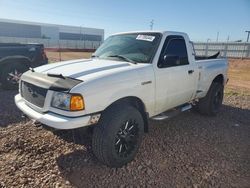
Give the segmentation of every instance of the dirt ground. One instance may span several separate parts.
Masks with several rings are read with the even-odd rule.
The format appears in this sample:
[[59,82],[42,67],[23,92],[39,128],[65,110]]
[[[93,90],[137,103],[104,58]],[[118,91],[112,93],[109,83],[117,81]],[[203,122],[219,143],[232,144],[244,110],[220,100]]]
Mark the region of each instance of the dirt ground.
[[46,51],[46,54],[50,62],[57,62],[61,60],[62,61],[74,59],[86,59],[91,57],[92,53],[93,52],[58,52]]
[[[162,121],[150,121],[149,133],[145,135],[142,145],[134,161],[119,169],[113,169],[100,164],[94,156],[91,149],[91,134],[85,130],[65,131],[48,130],[44,127],[33,124],[30,120],[21,118],[21,114],[14,104],[13,98],[17,91],[0,91],[0,187],[126,187],[225,187],[250,187],[250,115],[249,74],[249,61],[230,60],[229,79],[230,79],[225,96],[223,106],[218,116],[214,117],[203,116],[194,111],[186,112],[168,120]],[[66,54],[69,59],[72,54]]]
[[249,94],[250,88],[250,59],[243,59],[245,60],[237,59],[229,59],[229,72],[228,70],[229,81],[227,87],[230,89],[238,90],[238,92],[248,92]]

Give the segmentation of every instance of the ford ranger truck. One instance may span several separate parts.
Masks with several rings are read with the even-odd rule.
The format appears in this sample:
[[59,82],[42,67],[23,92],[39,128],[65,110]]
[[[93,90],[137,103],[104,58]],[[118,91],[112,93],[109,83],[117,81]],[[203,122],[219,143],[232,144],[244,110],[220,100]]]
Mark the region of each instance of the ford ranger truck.
[[228,64],[226,59],[218,59],[217,55],[210,57],[196,57],[192,43],[186,33],[166,31],[161,32],[153,31],[144,31],[140,32],[129,32],[116,34],[108,37],[93,55],[91,59],[82,59],[50,64],[35,68],[26,72],[21,76],[19,93],[15,97],[15,102],[18,108],[30,118],[55,129],[74,129],[91,125],[93,129],[92,142],[92,149],[97,158],[103,163],[111,167],[120,167],[133,160],[142,141],[143,134],[148,131],[148,119],[163,120],[178,112],[189,110],[193,105],[201,114],[212,116],[217,115],[222,104],[224,85],[226,84]]

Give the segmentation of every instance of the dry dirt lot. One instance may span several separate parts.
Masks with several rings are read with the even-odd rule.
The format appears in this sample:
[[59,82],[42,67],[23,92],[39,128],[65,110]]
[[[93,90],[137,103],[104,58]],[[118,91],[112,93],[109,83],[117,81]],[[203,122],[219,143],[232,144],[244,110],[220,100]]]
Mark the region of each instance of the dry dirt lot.
[[60,61],[60,57],[61,59],[61,61],[69,60],[73,59],[77,59],[90,58],[92,54],[92,52],[60,52],[62,53],[50,51],[46,51],[46,54],[50,62],[55,62]]
[[59,131],[47,130],[40,126],[33,125],[31,121],[21,118],[21,114],[14,105],[13,98],[16,93],[15,91],[0,91],[0,187],[227,187],[250,187],[250,115],[249,74],[249,61],[232,60],[230,66],[229,74],[230,79],[224,101],[223,108],[217,117],[204,117],[193,111],[187,112],[168,120],[159,122],[151,121],[149,133],[145,135],[142,145],[134,161],[121,169],[111,169],[99,163],[92,153],[91,148],[91,134],[85,130],[67,131]]
[[239,59],[230,59],[229,62],[229,72],[228,70],[229,81],[227,87],[229,89],[237,90],[242,93],[247,92],[249,95],[250,87],[250,59],[241,60]]

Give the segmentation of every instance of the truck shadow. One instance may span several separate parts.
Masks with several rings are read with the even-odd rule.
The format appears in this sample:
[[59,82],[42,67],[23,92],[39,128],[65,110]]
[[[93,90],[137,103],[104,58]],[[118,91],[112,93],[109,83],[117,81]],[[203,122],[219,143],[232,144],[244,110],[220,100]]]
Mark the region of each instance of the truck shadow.
[[[109,168],[103,165],[96,159],[91,150],[91,134],[85,132],[80,138],[76,136],[79,133],[69,132],[57,132],[56,134],[69,142],[73,142],[78,141],[77,144],[84,145],[88,150],[79,150],[59,156],[56,160],[60,171],[63,177],[76,187],[83,187],[91,184],[95,187],[95,181],[102,181],[102,178],[107,179],[103,182],[111,182],[114,177],[118,179],[126,176],[133,179],[133,175],[127,170],[132,169],[137,176],[145,177],[145,172],[138,171],[138,166],[145,166],[145,161],[152,160],[152,170],[161,172],[163,165],[163,161],[167,161],[168,167],[162,172],[170,174],[174,172],[167,169],[175,169],[182,170],[174,165],[189,165],[190,161],[194,163],[198,161],[206,165],[207,157],[211,157],[215,160],[228,160],[222,157],[225,149],[225,143],[230,143],[230,146],[237,148],[239,153],[243,155],[242,148],[238,146],[245,142],[249,142],[247,134],[250,130],[250,110],[238,108],[226,105],[224,105],[219,115],[215,117],[208,117],[200,115],[194,111],[187,112],[168,120],[158,122],[154,121],[150,121],[150,132],[145,135],[142,145],[134,161],[121,169],[115,169]],[[177,161],[180,156],[184,156],[182,161]],[[234,144],[229,139],[233,136],[232,140],[237,140]],[[224,169],[218,166],[218,170],[223,171]],[[235,131],[241,134],[235,136]],[[214,148],[220,148],[216,153]],[[229,155],[235,155],[233,152]],[[184,171],[180,173],[188,173]],[[190,158],[185,159],[186,156]],[[211,155],[211,149],[213,153]],[[167,158],[162,156],[168,156]]]
[[92,129],[87,127],[85,128],[81,128],[70,130],[58,130],[50,128],[44,125],[43,126],[44,128],[53,132],[53,134],[64,140],[64,141],[80,145],[83,145],[88,148],[91,146],[92,130]]
[[22,114],[21,111],[17,108],[14,101],[14,96],[19,92],[16,90],[3,90],[0,86],[0,128],[9,126],[11,124],[20,123],[26,120],[21,117]]
[[84,151],[82,150],[77,150],[72,153],[66,154],[67,155],[62,155],[57,158],[57,164],[62,175],[64,179],[70,182],[73,186],[78,187],[85,187],[90,184],[91,184],[91,181],[94,187],[94,183],[92,178],[95,176],[97,177],[111,172],[113,170],[103,165],[96,159],[91,150]]
[[[106,172],[112,170],[107,167],[101,164],[94,155],[92,151],[91,145],[92,139],[92,131],[88,129],[84,128],[82,129],[71,130],[63,131],[59,130],[53,131],[54,134],[65,141],[79,145],[83,145],[86,150],[78,149],[73,152],[61,155],[56,159],[57,164],[60,171],[63,177],[73,185],[77,187],[84,187],[90,184],[90,178],[88,178],[90,175],[95,176],[101,175],[101,174]],[[87,173],[91,172],[91,174]]]

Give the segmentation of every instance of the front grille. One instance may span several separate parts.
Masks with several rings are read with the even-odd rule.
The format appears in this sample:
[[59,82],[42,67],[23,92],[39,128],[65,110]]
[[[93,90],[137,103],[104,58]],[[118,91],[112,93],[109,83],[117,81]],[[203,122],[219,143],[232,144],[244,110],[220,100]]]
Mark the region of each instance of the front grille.
[[21,84],[21,95],[24,99],[33,104],[41,108],[44,106],[44,102],[46,97],[47,91],[48,90],[34,85],[27,82],[22,81]]

